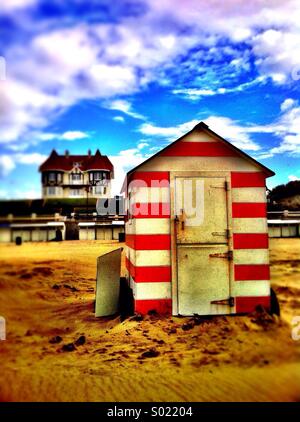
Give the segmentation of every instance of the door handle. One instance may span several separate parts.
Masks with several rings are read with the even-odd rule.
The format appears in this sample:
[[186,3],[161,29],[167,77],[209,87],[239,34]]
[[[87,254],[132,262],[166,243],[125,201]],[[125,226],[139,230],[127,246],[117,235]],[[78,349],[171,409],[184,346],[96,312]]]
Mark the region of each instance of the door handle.
[[179,216],[177,215],[176,214],[174,219],[175,225],[176,225],[180,223],[181,225],[181,230],[184,231],[185,227],[185,213],[183,209],[181,209],[181,214]]
[[180,218],[181,222],[181,230],[183,231],[185,228],[185,214],[184,209],[181,209],[181,214]]

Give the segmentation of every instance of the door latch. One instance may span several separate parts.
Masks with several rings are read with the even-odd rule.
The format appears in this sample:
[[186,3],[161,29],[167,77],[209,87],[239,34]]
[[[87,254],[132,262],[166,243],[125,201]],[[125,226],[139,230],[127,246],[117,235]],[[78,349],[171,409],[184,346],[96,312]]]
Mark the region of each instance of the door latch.
[[230,261],[233,260],[233,251],[227,251],[229,252],[221,253],[215,253],[209,254],[209,257],[212,258],[222,258],[226,259]]
[[235,303],[234,297],[230,297],[227,299],[216,300],[209,302],[212,304],[218,305],[222,305],[232,307],[234,307]]
[[227,229],[223,232],[212,232],[212,236],[222,236],[227,238],[228,240],[230,237],[230,231],[231,230]]

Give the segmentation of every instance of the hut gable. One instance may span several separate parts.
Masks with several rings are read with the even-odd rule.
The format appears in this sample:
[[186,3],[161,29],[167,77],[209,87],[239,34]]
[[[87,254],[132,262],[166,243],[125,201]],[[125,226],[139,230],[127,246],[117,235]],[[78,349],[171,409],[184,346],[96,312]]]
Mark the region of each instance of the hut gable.
[[231,170],[242,171],[261,171],[267,178],[275,174],[272,171],[254,159],[208,128],[204,122],[199,122],[192,130],[157,153],[129,172],[129,174],[135,171],[182,171],[183,161],[189,160],[188,169],[191,171],[208,170],[233,171]]

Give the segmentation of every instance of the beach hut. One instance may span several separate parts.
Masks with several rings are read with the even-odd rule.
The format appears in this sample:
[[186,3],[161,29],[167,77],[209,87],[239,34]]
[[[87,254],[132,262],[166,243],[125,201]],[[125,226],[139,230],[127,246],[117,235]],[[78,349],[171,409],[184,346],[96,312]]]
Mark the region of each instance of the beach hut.
[[201,122],[189,132],[157,153],[129,172],[123,186],[127,198],[128,210],[126,225],[126,257],[127,279],[133,292],[135,312],[143,314],[154,311],[160,314],[187,315],[205,315],[247,313],[252,311],[259,305],[270,308],[270,281],[267,220],[266,215],[266,178],[275,175],[272,171],[246,154],[214,132],[205,123]]

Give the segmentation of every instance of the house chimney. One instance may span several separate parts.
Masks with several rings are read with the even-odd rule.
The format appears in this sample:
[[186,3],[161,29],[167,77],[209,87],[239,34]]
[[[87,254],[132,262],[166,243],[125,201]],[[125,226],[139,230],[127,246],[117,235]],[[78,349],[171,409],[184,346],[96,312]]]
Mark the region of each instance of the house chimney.
[[67,150],[65,150],[65,157],[69,157],[69,151]]
[[89,158],[91,155],[91,150],[89,148],[88,153]]

